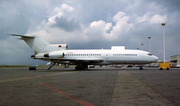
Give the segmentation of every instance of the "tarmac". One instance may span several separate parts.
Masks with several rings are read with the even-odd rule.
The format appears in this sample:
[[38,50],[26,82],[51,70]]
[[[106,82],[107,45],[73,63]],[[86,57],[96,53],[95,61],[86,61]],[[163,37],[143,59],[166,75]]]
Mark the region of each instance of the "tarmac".
[[140,70],[137,68],[130,68],[122,67],[124,68],[104,67],[97,67],[86,70],[79,71],[75,71],[74,67],[67,68],[59,67],[54,67],[49,70],[45,67],[37,67],[37,71],[29,71],[27,67],[21,67],[17,68],[0,68],[0,106],[58,106],[180,106],[180,69],[160,70],[157,68],[144,68],[144,70]]

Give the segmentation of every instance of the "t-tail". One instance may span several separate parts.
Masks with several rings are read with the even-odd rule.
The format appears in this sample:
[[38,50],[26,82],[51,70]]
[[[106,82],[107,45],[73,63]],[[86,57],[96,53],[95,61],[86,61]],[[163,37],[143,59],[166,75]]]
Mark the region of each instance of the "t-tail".
[[19,38],[17,39],[24,40],[27,44],[27,45],[33,50],[35,54],[44,53],[48,53],[53,51],[66,50],[68,46],[67,44],[50,44],[44,40],[39,37],[35,35],[22,35],[12,34],[8,34],[14,36],[18,36]]

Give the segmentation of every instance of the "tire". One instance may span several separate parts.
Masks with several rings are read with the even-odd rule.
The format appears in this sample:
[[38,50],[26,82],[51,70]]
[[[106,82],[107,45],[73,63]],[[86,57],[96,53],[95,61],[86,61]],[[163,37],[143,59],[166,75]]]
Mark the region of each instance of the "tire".
[[77,66],[76,65],[75,70],[79,70],[79,66]]
[[143,70],[143,67],[140,67],[139,70]]

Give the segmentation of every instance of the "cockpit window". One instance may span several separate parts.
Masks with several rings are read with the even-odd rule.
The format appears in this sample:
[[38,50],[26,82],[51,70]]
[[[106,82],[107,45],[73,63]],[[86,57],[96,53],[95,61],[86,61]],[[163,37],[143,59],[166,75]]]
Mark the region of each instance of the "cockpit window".
[[149,53],[146,55],[152,56],[154,54]]

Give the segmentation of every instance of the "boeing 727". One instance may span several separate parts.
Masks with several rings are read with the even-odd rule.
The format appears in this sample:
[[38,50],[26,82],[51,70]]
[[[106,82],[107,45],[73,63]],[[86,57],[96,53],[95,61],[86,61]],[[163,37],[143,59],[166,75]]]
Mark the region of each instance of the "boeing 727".
[[50,63],[48,67],[48,70],[54,66],[55,64],[76,65],[75,69],[77,70],[88,69],[88,65],[102,65],[121,64],[139,64],[140,66],[139,70],[143,70],[143,64],[146,64],[154,62],[158,60],[158,57],[155,56],[148,52],[140,50],[133,50],[125,49],[125,47],[123,46],[112,46],[111,49],[106,50],[101,49],[97,50],[67,50],[68,45],[66,44],[50,44],[39,37],[35,35],[28,36],[26,35],[22,35],[10,34],[8,35],[18,36],[20,40],[24,40],[27,44],[34,52],[35,54],[31,56],[31,58],[36,59],[47,61],[50,61]]

